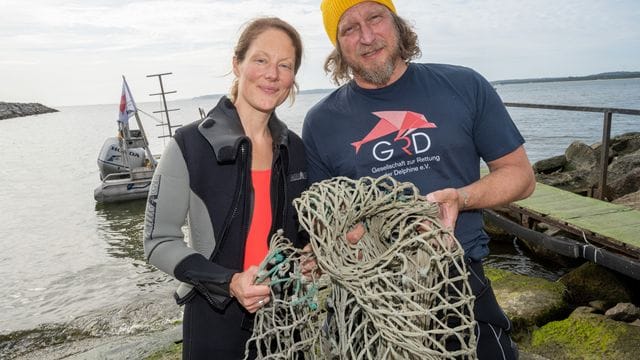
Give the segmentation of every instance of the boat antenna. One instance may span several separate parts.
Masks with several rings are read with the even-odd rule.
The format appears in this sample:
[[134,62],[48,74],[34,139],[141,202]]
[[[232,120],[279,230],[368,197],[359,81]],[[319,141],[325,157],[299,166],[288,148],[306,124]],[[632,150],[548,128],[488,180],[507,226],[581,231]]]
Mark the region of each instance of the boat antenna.
[[158,77],[159,82],[160,86],[160,92],[158,93],[150,94],[150,96],[156,96],[161,95],[163,104],[163,109],[158,111],[154,111],[153,113],[165,113],[166,122],[158,124],[157,126],[167,126],[168,132],[169,130],[169,135],[165,135],[159,136],[159,138],[172,137],[172,128],[179,127],[182,125],[172,125],[170,121],[169,114],[170,111],[175,111],[180,110],[179,108],[173,109],[168,109],[165,94],[172,94],[178,91],[165,91],[163,85],[162,76],[173,74],[170,72],[165,73],[151,74],[146,77]]

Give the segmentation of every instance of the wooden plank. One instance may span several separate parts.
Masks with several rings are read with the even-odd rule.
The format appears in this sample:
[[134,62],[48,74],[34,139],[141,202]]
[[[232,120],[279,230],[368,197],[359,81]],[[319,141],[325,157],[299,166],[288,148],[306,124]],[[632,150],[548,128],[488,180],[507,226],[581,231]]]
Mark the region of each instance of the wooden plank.
[[587,233],[593,233],[605,238],[611,238],[615,243],[628,244],[633,248],[637,248],[640,252],[640,211],[634,210],[628,207],[586,197],[547,185],[538,183],[535,192],[528,198],[512,204],[547,219],[571,225],[572,227],[582,229]]

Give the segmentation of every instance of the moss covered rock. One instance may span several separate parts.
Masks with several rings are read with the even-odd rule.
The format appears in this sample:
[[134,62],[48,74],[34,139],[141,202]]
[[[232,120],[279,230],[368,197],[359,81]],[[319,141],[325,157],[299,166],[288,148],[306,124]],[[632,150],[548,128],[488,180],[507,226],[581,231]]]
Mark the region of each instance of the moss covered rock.
[[568,305],[564,299],[565,287],[562,283],[549,281],[545,279],[530,277],[516,274],[503,270],[486,267],[485,271],[487,276],[491,281],[498,302],[513,323],[515,333],[524,331],[533,326],[540,326],[549,321],[563,318],[568,312]]
[[567,288],[570,301],[574,304],[579,305],[587,305],[590,301],[599,300],[604,301],[608,307],[623,302],[632,302],[632,292],[628,289],[623,279],[618,275],[612,271],[590,262],[587,262],[564,276],[560,280]]
[[544,356],[550,359],[614,359],[618,360],[631,359],[638,359],[640,352],[640,328],[625,323],[611,320],[602,315],[576,310],[565,320],[551,322],[533,332],[530,346],[526,346],[526,351]]

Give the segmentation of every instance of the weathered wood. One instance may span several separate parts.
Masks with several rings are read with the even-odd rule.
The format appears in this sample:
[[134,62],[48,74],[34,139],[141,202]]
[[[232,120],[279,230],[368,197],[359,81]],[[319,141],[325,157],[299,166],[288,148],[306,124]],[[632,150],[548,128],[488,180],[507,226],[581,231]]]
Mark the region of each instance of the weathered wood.
[[528,216],[542,222],[552,224],[583,238],[588,242],[611,248],[635,258],[640,258],[640,211],[635,210],[628,207],[582,196],[544,184],[538,183],[535,192],[528,198],[509,205],[510,209],[519,213],[523,216]]

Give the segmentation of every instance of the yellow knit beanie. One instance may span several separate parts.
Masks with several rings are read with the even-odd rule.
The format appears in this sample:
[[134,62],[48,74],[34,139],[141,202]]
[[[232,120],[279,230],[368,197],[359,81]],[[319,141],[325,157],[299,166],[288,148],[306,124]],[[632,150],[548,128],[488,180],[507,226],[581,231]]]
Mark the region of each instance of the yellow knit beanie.
[[365,1],[373,1],[386,6],[388,8],[393,12],[396,13],[395,6],[391,0],[323,0],[320,7],[323,17],[324,26],[328,36],[332,43],[335,45],[337,40],[337,30],[339,21],[344,12],[353,6]]

